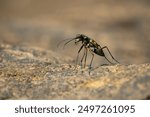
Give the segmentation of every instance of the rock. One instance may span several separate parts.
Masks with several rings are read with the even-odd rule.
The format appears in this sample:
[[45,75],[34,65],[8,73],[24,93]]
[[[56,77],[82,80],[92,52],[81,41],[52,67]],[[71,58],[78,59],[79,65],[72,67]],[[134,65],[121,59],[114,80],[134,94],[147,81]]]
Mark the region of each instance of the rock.
[[49,50],[50,51],[43,50],[39,48],[32,48],[25,46],[14,46],[2,44],[0,46],[0,99],[149,99],[150,95],[150,63],[141,64],[137,65],[138,64],[124,65],[120,64],[109,66],[111,65],[94,67],[90,70],[86,67],[87,68],[82,68],[73,64],[72,62],[68,63],[69,60]]

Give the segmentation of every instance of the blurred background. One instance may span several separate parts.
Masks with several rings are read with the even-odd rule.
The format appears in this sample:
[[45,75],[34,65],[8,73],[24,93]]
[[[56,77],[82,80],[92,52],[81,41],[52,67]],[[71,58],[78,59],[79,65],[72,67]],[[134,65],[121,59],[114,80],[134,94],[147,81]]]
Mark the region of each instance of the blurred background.
[[[82,33],[92,38],[96,41],[102,46],[107,46],[110,50],[115,58],[123,64],[137,64],[146,63],[150,62],[150,0],[0,0],[0,43],[25,46],[42,48],[47,50],[51,50],[65,57],[70,57],[71,61],[76,59],[77,52],[80,45],[69,44],[64,50],[62,47],[57,47],[57,45],[61,40],[74,37],[78,34]],[[108,62],[103,58],[95,55],[94,61],[94,65],[98,65]],[[111,59],[107,53],[106,53],[109,59]],[[90,59],[91,55],[89,54],[88,58]]]

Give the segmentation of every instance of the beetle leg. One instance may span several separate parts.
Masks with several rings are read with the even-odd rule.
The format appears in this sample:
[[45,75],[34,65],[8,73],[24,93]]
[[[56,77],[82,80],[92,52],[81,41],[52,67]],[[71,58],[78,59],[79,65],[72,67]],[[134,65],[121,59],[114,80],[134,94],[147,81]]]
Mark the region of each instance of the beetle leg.
[[[111,55],[112,59],[118,63],[119,63],[113,56],[107,46],[105,46],[101,48],[102,50],[106,48],[110,55]],[[105,55],[104,57],[111,63],[106,57]]]

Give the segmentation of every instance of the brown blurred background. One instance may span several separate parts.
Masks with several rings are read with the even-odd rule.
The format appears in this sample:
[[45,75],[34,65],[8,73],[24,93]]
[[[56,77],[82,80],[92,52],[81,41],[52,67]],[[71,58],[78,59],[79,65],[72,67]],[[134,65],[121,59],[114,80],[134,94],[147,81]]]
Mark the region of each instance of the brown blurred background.
[[[115,58],[123,64],[138,64],[150,62],[150,0],[0,0],[0,44],[5,43],[14,45],[18,45],[43,48],[49,50],[51,50],[60,54],[64,57],[68,56],[73,60],[75,59],[78,48],[81,45],[75,46],[73,43],[66,47],[63,51],[62,48],[57,48],[57,44],[62,40],[68,38],[74,37],[78,34],[81,33],[85,34],[94,39],[102,46],[108,46]],[[95,56],[94,64],[99,65],[105,62],[107,63],[102,57]]]

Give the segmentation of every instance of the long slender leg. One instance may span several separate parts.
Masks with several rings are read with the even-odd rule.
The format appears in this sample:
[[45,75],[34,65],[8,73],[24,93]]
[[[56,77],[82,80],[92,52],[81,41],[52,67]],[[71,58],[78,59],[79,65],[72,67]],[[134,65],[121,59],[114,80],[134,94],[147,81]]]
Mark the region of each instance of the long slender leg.
[[82,57],[81,60],[81,65],[82,67],[82,63],[85,56],[85,49],[84,47],[84,52]]
[[[107,46],[105,46],[101,48],[102,50],[106,48],[113,59],[114,60],[118,63],[119,63],[112,55],[110,51]],[[105,55],[104,57],[111,63],[106,57]]]
[[76,66],[78,61],[80,51],[83,49],[84,45],[82,45],[78,51],[78,54],[76,60]]
[[107,56],[104,56],[107,61],[112,64],[115,64],[111,62],[105,57]]
[[89,50],[92,55],[92,58],[90,64],[90,70],[91,68],[94,56],[94,53],[90,50]]
[[85,48],[85,54],[84,65],[84,69],[86,65],[87,53],[87,48]]

